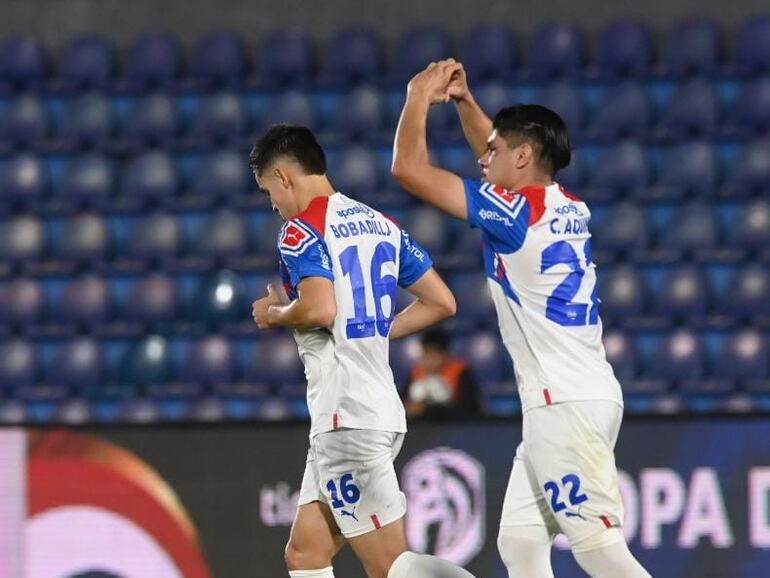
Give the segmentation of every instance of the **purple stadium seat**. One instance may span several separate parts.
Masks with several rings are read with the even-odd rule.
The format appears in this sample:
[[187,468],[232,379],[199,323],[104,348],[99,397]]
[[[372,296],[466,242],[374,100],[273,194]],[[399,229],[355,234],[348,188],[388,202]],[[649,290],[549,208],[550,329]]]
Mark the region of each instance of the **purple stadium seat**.
[[111,41],[106,38],[97,36],[86,36],[73,39],[66,47],[61,57],[58,68],[58,79],[67,88],[77,90],[106,89],[111,84],[116,67],[116,51]]
[[728,169],[724,192],[731,197],[749,197],[767,194],[770,189],[770,142],[762,140],[748,143],[741,153]]
[[344,28],[336,33],[328,44],[324,61],[324,70],[327,81],[337,85],[351,85],[378,81],[382,72],[382,65],[383,59],[381,46],[375,31],[365,28]]
[[269,101],[268,106],[261,124],[265,129],[273,124],[286,123],[296,124],[306,126],[312,129],[316,127],[317,119],[317,114],[313,102],[307,94],[299,91],[292,90],[278,94]]
[[39,88],[44,84],[47,78],[47,57],[45,49],[38,39],[27,36],[17,36],[5,39],[0,45],[0,83],[13,88]]
[[236,142],[243,137],[249,127],[248,113],[243,102],[237,93],[221,92],[210,96],[205,99],[192,122],[191,134],[195,137],[213,142]]
[[655,195],[660,197],[672,199],[680,198],[684,196],[705,197],[712,197],[718,188],[720,179],[720,166],[718,157],[712,145],[707,142],[697,141],[679,145],[673,148],[666,156],[662,167]]
[[64,221],[56,242],[53,247],[54,255],[59,258],[84,262],[89,262],[105,258],[111,250],[111,232],[105,219],[97,213],[81,213]]
[[698,335],[683,329],[663,339],[660,343],[652,359],[651,368],[654,377],[671,381],[697,380],[705,375],[705,363],[703,345]]
[[38,377],[37,357],[34,346],[30,342],[19,339],[11,339],[0,342],[0,390],[8,390],[33,385]]
[[650,101],[642,86],[634,82],[623,82],[608,88],[603,94],[590,127],[590,133],[596,137],[611,142],[626,138],[644,138],[648,133],[652,120],[653,113]]
[[697,202],[680,207],[672,220],[672,226],[668,227],[662,237],[660,245],[664,249],[684,252],[688,255],[695,255],[706,250],[714,249],[718,242],[718,228],[714,211],[707,205]]
[[0,166],[0,199],[27,201],[38,199],[46,195],[48,185],[48,178],[45,166],[39,157],[29,154],[20,154],[11,158]]
[[598,63],[600,74],[608,78],[633,78],[644,77],[650,70],[653,58],[653,40],[649,28],[643,23],[633,20],[620,20],[609,24],[600,32],[598,51]]
[[31,278],[18,277],[8,280],[0,281],[0,323],[9,326],[28,326],[42,320],[45,304],[45,295],[41,283]]
[[723,309],[742,319],[750,321],[762,319],[766,321],[770,320],[770,300],[768,296],[770,292],[770,274],[766,265],[754,264],[746,267],[736,272],[729,283],[730,291],[724,295]]
[[261,74],[261,81],[267,86],[292,86],[297,87],[306,85],[311,81],[315,72],[315,64],[313,42],[307,31],[297,28],[280,28],[269,34],[257,51],[257,60]]
[[747,83],[740,92],[734,107],[730,107],[734,110],[734,121],[737,128],[744,134],[767,135],[770,130],[770,77],[764,76],[755,79]]
[[337,189],[353,197],[377,191],[383,184],[383,178],[377,158],[371,149],[356,146],[345,149],[336,155],[329,155],[329,174]]
[[124,134],[130,141],[144,145],[169,145],[178,137],[181,124],[180,115],[176,100],[168,94],[161,92],[146,94],[138,101],[130,113]]
[[624,317],[638,316],[644,312],[647,299],[645,282],[643,276],[634,268],[626,265],[622,265],[616,268],[602,271],[598,277],[599,289],[599,294],[601,298],[601,315],[603,320],[610,321],[618,321],[622,322]]
[[763,199],[759,199],[743,206],[735,221],[731,222],[727,237],[731,246],[753,251],[766,250],[770,249],[770,201]]
[[100,344],[94,338],[85,336],[73,339],[59,347],[52,361],[47,367],[46,376],[48,383],[78,388],[101,386],[106,374],[106,360]]
[[550,22],[539,27],[532,36],[528,48],[528,58],[526,64],[529,75],[535,79],[572,78],[579,76],[586,62],[587,44],[583,31],[575,24],[564,22]]
[[515,40],[511,29],[504,24],[488,23],[480,23],[473,28],[464,36],[461,52],[461,61],[471,82],[494,80],[510,80],[515,73],[518,62]]
[[219,335],[209,335],[191,344],[183,355],[183,362],[180,374],[181,381],[210,385],[232,382],[236,376],[236,370],[235,353],[229,340]]
[[573,138],[583,129],[585,122],[585,108],[581,94],[573,85],[560,82],[557,82],[548,86],[539,93],[536,102],[556,112],[563,120],[566,124],[570,134]]
[[762,16],[752,17],[745,22],[738,33],[737,43],[734,57],[735,65],[738,71],[745,74],[756,75],[767,73],[770,69],[770,16],[764,15]]
[[58,187],[57,194],[64,198],[77,199],[105,199],[110,197],[115,189],[116,177],[116,169],[112,160],[98,153],[90,153],[75,158],[66,169]]
[[47,112],[42,101],[37,96],[30,94],[22,94],[15,97],[9,104],[0,117],[0,137],[4,140],[15,145],[27,146],[34,145],[47,137],[50,132],[50,124]]
[[46,231],[42,220],[32,215],[18,215],[8,220],[0,221],[0,262],[25,263],[37,260],[42,256],[46,248]]
[[398,42],[393,68],[396,82],[407,82],[418,72],[426,67],[430,62],[445,59],[453,56],[450,44],[450,39],[446,31],[434,26],[423,25],[412,28],[404,33]]
[[715,133],[719,126],[721,118],[721,106],[714,85],[702,79],[697,78],[688,81],[677,88],[662,115],[659,131],[667,138],[680,141],[687,139],[709,137]]
[[160,33],[151,33],[139,37],[130,47],[127,57],[125,76],[130,85],[143,89],[157,87],[169,87],[176,83],[181,74],[182,62],[182,49],[177,39],[169,35]]
[[631,381],[638,375],[639,362],[634,340],[626,336],[622,331],[613,330],[604,332],[603,341],[607,360],[611,365],[617,378],[622,383]]
[[664,277],[661,288],[657,291],[653,303],[654,312],[670,321],[682,320],[689,321],[702,318],[707,310],[710,295],[707,289],[707,283],[702,271],[698,268],[687,265],[682,265],[671,269]]
[[90,324],[103,322],[107,320],[111,312],[112,300],[107,283],[102,278],[92,275],[88,275],[72,280],[65,286],[56,303],[53,313],[58,320],[82,324]]
[[717,358],[712,361],[718,377],[727,378],[747,382],[770,379],[770,352],[766,338],[760,333],[753,329],[746,329],[738,333],[730,336],[723,344],[718,353]]
[[225,32],[215,32],[202,37],[195,45],[192,61],[192,74],[196,82],[203,87],[219,86],[223,85],[234,86],[241,84],[247,72],[248,66],[245,47],[242,39],[238,34]]
[[195,254],[206,257],[220,258],[235,257],[247,254],[251,247],[251,242],[248,224],[242,215],[231,210],[223,209],[209,217],[204,224],[198,238],[194,240],[194,246]]
[[649,185],[650,179],[650,173],[649,164],[644,149],[634,142],[628,141],[616,144],[606,149],[600,157],[598,165],[593,173],[593,181],[592,186],[608,191],[610,196],[619,196],[633,192]]
[[275,387],[290,386],[294,387],[305,384],[304,370],[298,354],[296,342],[289,335],[281,334],[275,336],[268,340],[259,341],[256,345],[254,353],[251,357],[251,363],[247,368],[247,378],[255,378],[260,382],[266,382]]
[[60,137],[79,146],[101,146],[108,142],[113,136],[115,131],[115,120],[110,101],[105,96],[95,93],[86,93],[75,97],[67,104],[59,130]]
[[676,77],[684,77],[716,73],[720,64],[721,44],[719,28],[714,21],[696,18],[682,21],[676,24],[668,34],[664,58],[666,71],[670,75]]
[[145,216],[136,222],[129,235],[126,253],[131,257],[150,260],[155,259],[161,260],[175,258],[181,253],[184,243],[184,238],[181,224],[175,215],[159,212],[154,212]]
[[172,158],[166,153],[159,151],[150,151],[132,159],[126,167],[123,175],[121,192],[130,199],[161,200],[175,196],[180,186],[180,176],[177,168]]
[[362,139],[370,141],[376,140],[388,126],[386,103],[381,92],[371,86],[362,86],[352,90],[342,98],[332,115],[330,130],[340,132],[351,139]]
[[243,193],[253,188],[253,178],[242,153],[231,150],[221,150],[207,156],[198,164],[192,184],[192,191],[197,194],[204,195],[208,197],[221,197],[226,198]]
[[136,283],[129,294],[125,311],[125,318],[129,321],[138,321],[144,323],[155,323],[176,321],[179,308],[179,292],[173,279],[165,274],[159,273],[141,279]]

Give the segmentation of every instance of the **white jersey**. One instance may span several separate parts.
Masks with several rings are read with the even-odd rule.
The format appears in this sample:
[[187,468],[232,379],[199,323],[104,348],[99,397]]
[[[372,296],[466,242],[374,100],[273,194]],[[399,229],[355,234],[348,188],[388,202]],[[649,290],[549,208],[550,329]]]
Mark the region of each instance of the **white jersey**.
[[278,242],[284,287],[290,299],[296,298],[298,284],[306,277],[323,277],[333,281],[337,304],[337,315],[331,328],[294,332],[307,379],[307,398],[311,419],[310,437],[323,432],[344,428],[405,432],[406,424],[404,408],[396,389],[389,363],[389,332],[395,312],[397,286],[408,287],[420,278],[432,265],[430,258],[394,221],[366,205],[338,193],[326,197],[316,197],[304,212],[284,224]]
[[539,406],[568,401],[587,400],[610,400],[622,405],[621,388],[606,358],[603,344],[595,268],[591,255],[590,213],[585,203],[556,184],[545,187],[526,187],[519,191],[510,191],[484,182],[465,180],[469,223],[483,232],[485,269],[497,313],[502,339],[513,360],[523,411]]

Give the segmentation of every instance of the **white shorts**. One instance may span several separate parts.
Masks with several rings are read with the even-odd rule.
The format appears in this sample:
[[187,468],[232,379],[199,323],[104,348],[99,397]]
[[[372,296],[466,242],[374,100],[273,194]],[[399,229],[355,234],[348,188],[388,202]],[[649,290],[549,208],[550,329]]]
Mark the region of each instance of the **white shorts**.
[[623,518],[623,510],[614,455],[614,449],[622,419],[623,409],[618,404],[608,401],[567,402],[534,408],[523,414],[523,440],[517,449],[504,501],[500,526],[545,525],[552,535],[564,533],[570,541],[574,553],[602,547],[618,540],[623,535],[618,532],[605,532],[606,528],[621,527]]
[[406,497],[400,490],[393,462],[400,450],[404,439],[404,433],[354,429],[343,429],[324,433],[311,438],[298,504],[301,505],[319,500],[329,505],[342,534],[347,538],[358,536],[377,529],[403,517],[406,512]]

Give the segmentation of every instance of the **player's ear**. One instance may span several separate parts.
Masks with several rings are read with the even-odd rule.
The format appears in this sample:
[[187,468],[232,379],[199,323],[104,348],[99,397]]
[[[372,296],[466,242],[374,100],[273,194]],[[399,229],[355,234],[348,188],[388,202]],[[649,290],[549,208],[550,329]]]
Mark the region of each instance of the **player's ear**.
[[519,146],[515,154],[515,159],[516,167],[520,169],[524,168],[529,163],[534,161],[534,151],[530,143],[526,142]]
[[289,189],[291,186],[291,178],[289,172],[285,168],[280,166],[276,166],[273,170],[273,174],[279,181],[284,189]]

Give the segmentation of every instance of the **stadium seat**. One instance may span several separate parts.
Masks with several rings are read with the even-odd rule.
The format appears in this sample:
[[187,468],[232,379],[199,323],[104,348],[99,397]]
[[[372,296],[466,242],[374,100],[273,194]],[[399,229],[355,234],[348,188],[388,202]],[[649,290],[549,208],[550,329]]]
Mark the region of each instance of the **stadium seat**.
[[95,93],[86,93],[73,98],[67,105],[62,118],[59,130],[59,136],[67,141],[82,147],[103,146],[112,138],[115,130],[115,120],[110,102],[105,96]]
[[210,215],[204,224],[197,238],[193,240],[194,254],[206,257],[218,258],[237,257],[245,254],[251,249],[251,241],[248,225],[242,215],[231,210],[223,209],[214,214]]
[[207,156],[197,164],[191,188],[193,193],[209,197],[229,198],[247,192],[255,187],[253,179],[243,154],[232,150],[221,150]]
[[736,272],[728,285],[731,289],[723,295],[722,309],[746,321],[767,322],[770,318],[770,281],[770,273],[765,265],[755,264],[746,267]]
[[34,347],[30,342],[20,339],[11,339],[0,342],[0,390],[10,390],[34,384],[38,377],[37,355]]
[[410,211],[404,225],[405,229],[435,258],[448,252],[450,244],[450,222],[438,210],[428,207],[420,207]]
[[762,334],[753,329],[746,329],[731,336],[724,341],[713,364],[717,377],[726,378],[747,382],[770,379],[770,354],[767,341]]
[[102,385],[106,374],[106,360],[102,349],[98,341],[91,337],[82,336],[74,339],[60,346],[53,358],[46,368],[46,381],[53,385],[82,389]]
[[171,377],[171,357],[167,338],[157,335],[150,335],[130,347],[126,352],[120,362],[119,375],[119,382],[125,386],[132,386],[143,389],[153,385],[161,385],[167,383]]
[[706,280],[701,269],[687,265],[673,267],[665,274],[652,302],[654,312],[670,323],[679,321],[694,322],[702,319],[707,310],[710,297]]
[[710,75],[717,72],[720,64],[721,46],[719,29],[715,21],[695,18],[678,22],[668,33],[664,57],[665,72],[672,77],[679,78],[702,75]]
[[614,330],[604,332],[603,343],[605,350],[607,360],[613,368],[615,375],[621,383],[630,382],[635,379],[638,373],[638,354],[636,350],[634,341],[628,337],[621,331]]
[[203,280],[197,289],[191,303],[190,317],[198,321],[213,324],[232,322],[239,322],[249,319],[249,299],[254,296],[247,296],[245,285],[242,279],[230,271],[225,270]]
[[365,28],[345,28],[338,31],[332,38],[327,47],[324,63],[324,70],[327,81],[338,86],[342,86],[377,82],[381,76],[383,59],[381,46],[375,31]]
[[418,337],[413,336],[408,338],[396,340],[390,342],[390,349],[389,364],[393,370],[395,384],[399,390],[403,390],[409,384],[413,367],[418,362],[421,349]]
[[641,78],[649,73],[653,59],[653,40],[649,28],[643,23],[633,20],[619,20],[609,24],[600,32],[597,57],[600,75],[606,78],[616,79],[621,78]]
[[462,43],[460,60],[463,64],[470,82],[474,83],[492,80],[507,81],[514,77],[518,63],[515,41],[512,31],[507,25],[494,23],[481,23],[472,28],[465,36]]
[[124,135],[129,141],[146,146],[167,146],[173,143],[180,131],[180,116],[176,100],[168,94],[161,92],[155,92],[142,97],[130,112]]
[[173,36],[160,33],[150,33],[139,37],[131,46],[126,57],[125,74],[127,82],[132,86],[143,89],[174,86],[180,75],[182,64],[182,50],[180,44]]
[[491,327],[496,323],[496,314],[486,275],[481,272],[465,272],[451,275],[446,281],[454,294],[458,303],[456,320],[460,330],[481,326]]
[[53,246],[54,257],[81,262],[91,262],[105,258],[111,250],[111,232],[105,219],[96,213],[80,213],[69,219],[65,220]]
[[762,140],[747,144],[729,168],[723,192],[726,196],[738,198],[765,195],[770,189],[770,141]]
[[313,78],[315,71],[314,50],[311,38],[307,31],[297,28],[280,28],[269,34],[257,53],[257,60],[261,74],[261,82],[269,87],[288,86],[299,87],[307,85]]
[[718,157],[713,147],[707,142],[700,141],[681,144],[674,147],[665,156],[657,185],[650,193],[656,197],[664,199],[679,199],[685,196],[690,196],[703,199],[713,197],[718,188],[720,181],[720,165]]
[[116,181],[116,170],[112,160],[98,153],[89,153],[75,158],[65,170],[56,192],[60,198],[71,199],[98,200],[109,198],[113,193]]
[[111,313],[112,307],[112,297],[107,284],[102,278],[92,275],[87,275],[69,281],[60,294],[51,315],[61,321],[88,325],[107,321]]
[[485,83],[474,89],[474,98],[489,117],[492,118],[502,109],[511,106],[516,102],[512,91],[506,83],[493,81]]
[[593,194],[612,199],[633,193],[638,196],[638,192],[650,184],[650,174],[649,163],[644,150],[637,144],[631,141],[625,141],[606,148],[599,158],[598,164],[593,172],[593,180],[591,185],[595,190]]
[[13,36],[5,39],[0,45],[0,84],[16,89],[28,89],[41,88],[47,79],[48,68],[46,50],[38,39],[28,36]]
[[609,323],[622,322],[644,313],[647,299],[645,282],[643,277],[637,269],[626,265],[622,265],[617,268],[601,271],[598,277],[599,293],[601,300],[601,318]]
[[45,306],[45,295],[41,283],[33,279],[20,277],[7,280],[0,281],[0,325],[26,327],[39,322],[42,318]]
[[574,85],[558,82],[548,86],[538,94],[537,103],[547,107],[559,114],[565,123],[572,138],[580,134],[585,124],[585,108],[581,94]]
[[37,96],[30,94],[21,94],[14,97],[2,113],[0,117],[0,138],[16,146],[26,146],[35,145],[47,137],[50,132],[50,124],[47,111],[43,103]]
[[243,102],[237,94],[228,92],[221,92],[207,97],[203,102],[192,122],[191,133],[194,137],[212,142],[236,142],[245,135],[249,127],[249,121],[248,114]]
[[613,142],[617,140],[627,138],[642,139],[646,137],[651,126],[653,114],[649,98],[640,84],[632,82],[623,82],[608,88],[603,94],[590,127],[590,136],[609,142]]
[[356,146],[347,148],[336,155],[329,157],[329,175],[336,189],[354,198],[379,190],[384,181],[377,158],[371,149]]
[[743,86],[732,109],[734,111],[733,120],[735,127],[741,135],[767,135],[770,131],[770,76],[763,76],[750,81]]
[[129,321],[136,321],[150,324],[174,321],[178,319],[179,303],[180,298],[177,286],[172,278],[162,273],[158,273],[140,279],[132,288],[127,299],[124,318]]
[[273,386],[278,388],[279,393],[282,388],[289,386],[296,388],[306,383],[303,367],[299,357],[295,340],[287,334],[278,334],[266,340],[261,340],[255,344],[255,350],[251,358],[251,362],[247,369],[247,379],[259,382],[266,382]]
[[453,146],[440,148],[439,164],[444,168],[454,173],[463,178],[472,179],[481,179],[481,171],[478,160],[470,149],[466,146],[460,147]]
[[207,35],[198,40],[194,48],[191,69],[193,78],[199,87],[208,88],[214,86],[237,86],[241,84],[247,72],[248,64],[244,44],[240,35],[226,32],[216,32]]
[[344,134],[350,140],[362,140],[375,143],[385,129],[389,128],[385,101],[381,92],[370,86],[362,86],[352,90],[341,99],[332,115],[330,130]]
[[601,263],[614,257],[631,257],[637,251],[646,249],[649,245],[650,229],[647,212],[637,205],[629,203],[624,203],[613,207],[609,213],[601,222],[592,227],[593,239],[594,260]]
[[121,191],[128,199],[137,201],[154,200],[164,200],[175,196],[180,186],[180,176],[173,160],[168,154],[160,151],[149,151],[133,158],[126,167],[123,174]]
[[752,251],[770,250],[770,201],[763,199],[758,199],[748,204],[745,204],[734,221],[729,224],[727,238],[730,246]]
[[586,200],[590,200],[590,189],[584,187],[588,177],[587,170],[582,154],[578,150],[573,150],[571,156],[570,164],[566,167],[562,169],[555,175],[556,181],[568,190]]
[[749,75],[757,75],[766,73],[770,71],[770,16],[764,15],[749,18],[742,26],[738,33],[734,59],[738,72]]
[[143,217],[136,222],[130,232],[126,249],[126,254],[131,257],[150,260],[152,259],[163,260],[175,258],[181,253],[184,243],[184,234],[178,218],[170,213],[156,212]]
[[512,372],[512,364],[509,356],[498,334],[490,331],[478,331],[464,339],[458,340],[456,350],[471,367],[475,375],[484,376],[484,383],[493,384],[511,376]]
[[686,256],[695,257],[708,257],[710,251],[716,248],[718,241],[718,227],[716,222],[715,215],[710,206],[696,201],[678,209],[662,236],[658,245],[661,250],[678,252]]
[[317,128],[317,114],[313,102],[306,93],[292,90],[278,94],[270,99],[262,123],[262,127],[266,128],[274,124],[283,123],[291,123],[306,126],[312,129]]
[[102,90],[108,88],[113,79],[116,66],[116,51],[110,40],[97,36],[76,37],[66,46],[59,62],[58,71],[58,78],[61,84],[68,89],[80,91],[87,90]]
[[29,154],[21,154],[10,158],[0,166],[0,199],[23,201],[32,201],[45,196],[48,185],[48,176],[44,164],[39,157]]
[[701,379],[705,373],[705,363],[703,345],[698,335],[687,330],[681,329],[661,340],[651,360],[652,376],[662,379],[679,382]]
[[436,26],[422,25],[410,29],[402,35],[398,42],[393,69],[395,73],[395,80],[398,84],[407,82],[418,72],[426,67],[430,62],[443,60],[453,55],[450,43],[450,39],[446,31]]
[[19,215],[7,220],[0,221],[0,262],[19,264],[37,260],[42,256],[46,248],[46,231],[42,220],[32,215]]
[[533,79],[542,80],[565,77],[574,78],[580,75],[586,62],[587,52],[587,43],[583,31],[575,24],[564,22],[549,22],[537,28],[531,38],[528,48],[528,55],[526,66],[528,73]]
[[681,141],[694,138],[708,138],[715,134],[719,126],[721,118],[721,106],[714,85],[700,78],[696,78],[685,82],[675,90],[662,114],[658,130],[661,135],[667,139],[675,141]]
[[229,340],[219,335],[210,335],[196,341],[190,345],[184,355],[180,375],[181,381],[211,385],[225,383],[230,383],[236,378],[236,368],[235,353]]

